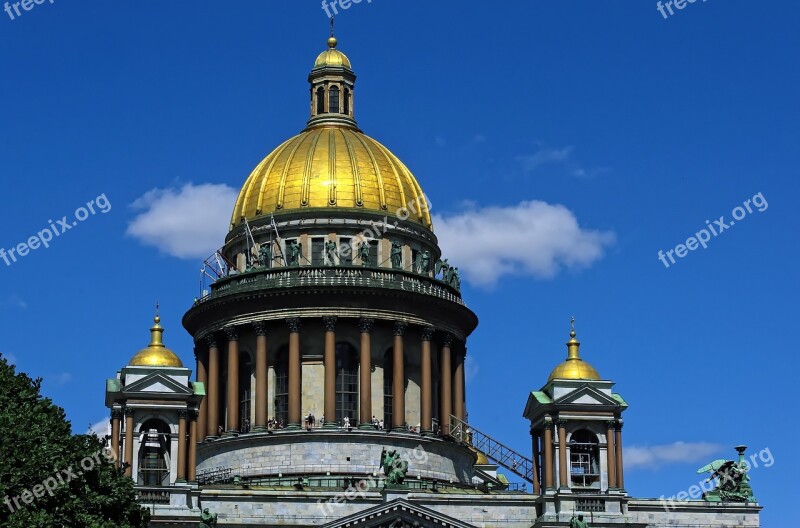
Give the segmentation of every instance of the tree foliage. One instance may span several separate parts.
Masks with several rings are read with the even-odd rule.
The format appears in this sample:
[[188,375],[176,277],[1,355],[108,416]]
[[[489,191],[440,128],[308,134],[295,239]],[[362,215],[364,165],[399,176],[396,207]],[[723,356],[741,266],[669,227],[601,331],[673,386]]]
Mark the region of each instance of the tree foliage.
[[34,380],[23,373],[18,373],[0,354],[0,526],[14,528],[50,527],[123,528],[146,528],[149,522],[149,513],[137,503],[132,480],[121,474],[110,459],[116,455],[104,450],[105,442],[94,435],[74,435],[63,410],[41,395],[41,379]]

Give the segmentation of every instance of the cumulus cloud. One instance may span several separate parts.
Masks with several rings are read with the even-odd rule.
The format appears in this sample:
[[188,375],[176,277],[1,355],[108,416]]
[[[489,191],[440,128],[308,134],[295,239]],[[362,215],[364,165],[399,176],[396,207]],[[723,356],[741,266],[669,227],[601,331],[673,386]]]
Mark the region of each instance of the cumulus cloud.
[[625,448],[624,457],[626,469],[654,469],[666,465],[680,463],[705,463],[715,454],[725,449],[725,446],[704,442],[688,442],[678,441],[670,444],[650,446],[631,446]]
[[238,194],[238,190],[223,184],[187,184],[180,188],[152,189],[136,200],[131,207],[139,212],[129,225],[126,234],[135,238],[145,245],[153,246],[172,256],[190,259],[207,257],[221,246],[227,233],[231,214]]
[[443,253],[450,263],[458,267],[465,280],[478,287],[492,287],[502,277],[507,275],[530,276],[538,278],[552,278],[563,268],[578,269],[587,267],[602,257],[607,246],[614,242],[616,236],[611,232],[581,228],[575,215],[563,205],[551,204],[541,201],[525,201],[516,205],[505,207],[468,208],[453,215],[434,215],[434,223]]

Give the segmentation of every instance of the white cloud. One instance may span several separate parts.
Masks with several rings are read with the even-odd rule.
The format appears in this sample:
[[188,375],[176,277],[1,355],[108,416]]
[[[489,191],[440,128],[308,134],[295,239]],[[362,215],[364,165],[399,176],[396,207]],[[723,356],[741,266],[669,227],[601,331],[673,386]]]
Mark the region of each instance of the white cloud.
[[48,375],[44,377],[45,381],[54,385],[60,387],[68,383],[72,380],[72,374],[68,372],[60,372],[62,373]]
[[91,434],[93,433],[102,438],[110,433],[110,421],[107,417],[90,426],[85,434]]
[[555,163],[561,163],[567,161],[570,157],[574,149],[571,145],[559,149],[555,148],[543,148],[532,155],[518,156],[518,160],[522,163],[523,169],[526,173],[533,172],[543,165]]
[[513,206],[502,207],[470,208],[450,216],[434,215],[434,223],[444,257],[453,265],[458,267],[465,280],[479,287],[491,287],[504,275],[532,276],[539,278],[552,278],[563,268],[578,269],[587,267],[602,257],[606,247],[615,241],[613,232],[593,230],[581,228],[575,215],[563,205],[536,201],[525,201]]
[[17,363],[17,357],[13,354],[7,353],[3,353],[2,355],[6,360],[9,365],[16,365]]
[[133,208],[140,211],[129,225],[126,233],[146,245],[154,246],[165,253],[180,258],[205,258],[221,247],[228,230],[230,218],[238,193],[236,189],[223,184],[188,184],[179,189],[152,189],[132,203]]
[[634,446],[626,447],[624,451],[625,469],[655,469],[661,466],[678,463],[707,463],[714,454],[724,450],[726,446],[704,442],[688,442],[678,441],[670,444],[650,446]]
[[465,383],[468,384],[477,376],[479,370],[479,366],[477,362],[472,355],[468,355],[465,359],[464,365]]

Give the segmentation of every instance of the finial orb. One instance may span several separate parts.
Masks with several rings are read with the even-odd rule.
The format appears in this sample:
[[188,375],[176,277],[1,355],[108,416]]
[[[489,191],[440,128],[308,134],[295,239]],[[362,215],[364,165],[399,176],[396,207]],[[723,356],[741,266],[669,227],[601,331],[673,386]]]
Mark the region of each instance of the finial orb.
[[327,41],[329,48],[334,49],[332,48],[336,48],[338,42],[336,38],[332,36]]

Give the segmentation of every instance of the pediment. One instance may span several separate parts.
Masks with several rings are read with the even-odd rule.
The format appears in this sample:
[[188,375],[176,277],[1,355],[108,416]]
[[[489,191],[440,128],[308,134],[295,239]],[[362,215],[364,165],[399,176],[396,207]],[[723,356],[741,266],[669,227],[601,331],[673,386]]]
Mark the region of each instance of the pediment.
[[128,385],[123,388],[122,392],[128,396],[135,394],[157,395],[163,397],[168,395],[177,396],[190,396],[193,394],[190,388],[182,385],[163,373],[156,372],[151,374]]
[[425,507],[413,504],[404,499],[397,499],[388,503],[379,505],[323,526],[322,528],[465,528],[476,528],[476,527],[445,515]]
[[553,401],[557,405],[571,404],[585,406],[619,406],[619,402],[607,394],[587,384]]

